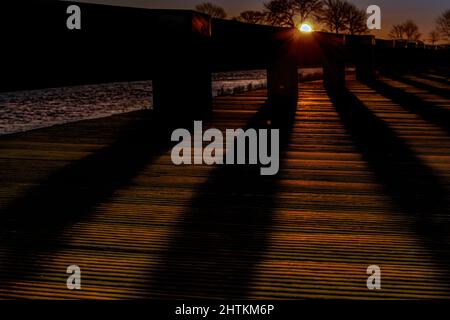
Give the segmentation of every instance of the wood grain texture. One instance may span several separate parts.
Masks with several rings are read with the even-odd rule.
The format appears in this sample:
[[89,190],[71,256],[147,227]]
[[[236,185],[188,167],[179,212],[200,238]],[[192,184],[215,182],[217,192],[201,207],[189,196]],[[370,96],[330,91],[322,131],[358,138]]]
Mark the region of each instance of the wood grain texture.
[[[450,298],[449,239],[450,135],[446,125],[423,108],[432,107],[445,115],[450,112],[450,100],[438,95],[450,85],[416,77],[412,80],[425,82],[422,87],[381,76],[378,84],[371,86],[348,80],[349,98],[333,104],[319,82],[302,83],[296,116],[289,141],[282,152],[281,172],[275,177],[260,177],[253,166],[173,166],[166,133],[158,133],[150,113],[139,112],[63,125],[0,138],[0,205],[2,224],[0,228],[0,298],[76,299],[183,298],[340,298],[363,299]],[[266,91],[258,91],[214,99],[214,114],[205,126],[223,129],[245,127],[264,103]],[[69,291],[66,287],[66,267],[76,264],[82,269],[82,291]],[[382,270],[382,291],[368,291],[366,268],[378,264]],[[401,90],[418,105],[397,103],[406,96],[388,88]],[[433,84],[441,91],[433,92],[424,88]]]

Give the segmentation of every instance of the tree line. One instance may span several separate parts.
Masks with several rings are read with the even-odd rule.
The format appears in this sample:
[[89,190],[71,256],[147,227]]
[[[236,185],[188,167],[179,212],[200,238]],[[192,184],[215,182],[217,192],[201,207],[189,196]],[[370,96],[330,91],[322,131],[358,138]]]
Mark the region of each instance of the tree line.
[[[338,33],[361,34],[367,32],[366,19],[366,14],[364,10],[360,10],[354,5],[346,1],[340,0],[272,0],[265,3],[263,11],[244,11],[237,17],[233,18],[246,23],[258,24],[262,24],[285,27],[295,27],[305,22],[316,23],[324,26],[327,31]],[[196,10],[210,15],[217,18],[227,18],[227,13],[223,8],[217,5],[210,3],[204,3],[197,6]]]
[[[389,36],[393,39],[400,40],[413,41],[417,41],[421,39],[422,35],[419,31],[417,24],[412,20],[408,20],[401,24],[396,24],[392,26]],[[434,45],[441,40],[450,40],[450,9],[443,13],[436,19],[435,26],[434,30],[429,33],[427,41]]]
[[[322,27],[322,30],[339,34],[350,34],[355,35],[368,33],[366,21],[366,12],[358,8],[353,4],[345,0],[272,0],[265,3],[262,11],[249,10],[242,12],[239,16],[231,18],[246,23],[268,25],[286,27],[295,27],[306,22],[313,23]],[[415,41],[420,40],[422,36],[416,23],[412,20],[408,20],[403,23],[393,25],[390,31],[389,36],[393,39],[400,40]],[[429,35],[428,41],[433,44],[445,39],[450,40],[450,9],[441,14],[436,21],[436,27]],[[229,17],[223,7],[207,2],[196,6],[197,11],[211,15],[213,17],[223,19]]]

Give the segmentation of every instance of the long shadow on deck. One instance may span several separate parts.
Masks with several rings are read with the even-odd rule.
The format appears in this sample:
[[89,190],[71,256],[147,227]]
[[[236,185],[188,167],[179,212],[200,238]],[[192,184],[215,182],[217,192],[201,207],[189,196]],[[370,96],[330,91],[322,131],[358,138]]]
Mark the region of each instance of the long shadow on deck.
[[57,239],[65,229],[91,215],[96,205],[111,198],[116,190],[128,184],[142,169],[150,164],[159,155],[163,153],[169,148],[170,136],[170,127],[160,120],[155,119],[151,112],[141,112],[136,120],[132,120],[126,127],[122,127],[117,140],[109,146],[66,167],[42,181],[36,186],[28,190],[26,194],[19,196],[1,212],[2,223],[0,227],[1,248],[7,252],[0,254],[0,280],[1,286],[6,288],[8,284],[23,279],[26,275],[40,274],[40,265],[36,258],[36,253],[46,253],[48,257],[62,245]]
[[443,84],[450,85],[450,70],[444,70],[440,72],[434,72],[426,71],[416,72],[413,74],[417,77],[427,80],[438,82]]
[[[377,178],[391,197],[398,210],[411,220],[414,230],[423,242],[424,247],[434,258],[435,262],[447,275],[450,271],[450,252],[449,243],[450,227],[449,223],[450,207],[447,191],[444,184],[434,174],[433,170],[420,160],[408,146],[404,140],[398,137],[389,126],[375,115],[350,91],[346,91],[341,97],[334,99],[335,107],[346,128],[353,138],[358,150],[373,170]],[[441,282],[450,288],[448,277],[444,276]]]
[[391,79],[420,89],[439,96],[443,98],[450,98],[450,92],[448,89],[444,88],[436,87],[432,85],[421,82],[396,73],[386,73],[384,75]]
[[[207,182],[197,190],[197,195],[192,201],[180,224],[173,230],[173,238],[169,244],[167,251],[162,254],[159,265],[151,276],[150,293],[152,297],[187,298],[245,299],[248,295],[257,265],[265,254],[268,246],[268,237],[272,224],[274,208],[277,204],[276,197],[279,186],[277,182],[282,169],[277,176],[261,176],[259,166],[229,165],[217,167],[210,176]],[[280,153],[284,149],[289,139],[295,115],[294,107],[283,116],[282,122],[276,121],[271,127],[281,129]],[[247,125],[247,128],[265,128],[271,116],[270,107],[263,107]]]
[[414,113],[420,116],[425,120],[431,123],[439,126],[450,134],[450,111],[440,107],[430,102],[424,100],[417,96],[399,88],[394,87],[381,80],[377,80],[368,84],[370,87],[393,102],[399,105],[409,112]]

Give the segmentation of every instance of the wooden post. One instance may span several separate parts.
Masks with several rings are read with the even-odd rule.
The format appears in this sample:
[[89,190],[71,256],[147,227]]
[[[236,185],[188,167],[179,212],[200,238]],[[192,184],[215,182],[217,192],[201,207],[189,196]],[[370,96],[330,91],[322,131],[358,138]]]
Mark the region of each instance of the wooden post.
[[268,98],[269,102],[279,105],[284,105],[296,103],[298,98],[298,71],[296,63],[280,56],[279,59],[275,60],[267,69],[268,93]]
[[335,96],[341,93],[345,90],[345,62],[344,58],[338,55],[334,56],[329,54],[324,63],[323,68],[323,82],[325,89],[330,96]]
[[352,59],[354,63],[356,70],[356,79],[362,82],[371,82],[375,80],[375,69],[374,58],[375,40],[374,36],[367,35],[369,36],[346,36],[346,46],[350,53]]
[[395,46],[395,40],[383,40],[377,39],[375,48],[376,52],[376,62],[375,60],[376,65],[375,67],[381,72],[383,72],[392,68],[392,58]]
[[183,119],[187,117],[191,119],[200,119],[211,110],[212,102],[212,86],[211,73],[208,68],[200,62],[192,63],[191,65],[175,63],[156,73],[153,82],[153,93],[154,110],[158,115],[178,118]]
[[323,34],[321,37],[322,47],[324,58],[323,68],[324,86],[329,96],[334,97],[345,92],[345,65],[346,59],[344,49],[345,40],[343,36],[328,34]]
[[183,38],[171,39],[165,39],[163,47],[161,51],[160,61],[164,61],[164,65],[158,66],[153,78],[153,93],[154,109],[156,113],[165,117],[184,119],[200,119],[211,110],[212,102],[212,86],[210,58],[211,21],[210,17],[192,12],[188,18],[192,20],[187,22],[183,20],[180,23],[182,27],[188,29],[190,33]]
[[390,58],[391,60],[391,69],[386,71],[391,72],[395,71],[402,72],[406,71],[408,70],[409,62],[409,58],[407,41],[403,40],[395,40],[394,45],[394,49],[392,50],[392,54]]
[[327,92],[331,96],[335,96],[341,93],[345,90],[345,63],[340,60],[337,59],[333,60],[329,60],[325,61],[323,68],[324,86]]
[[295,50],[299,44],[298,40],[297,30],[285,30],[275,34],[271,53],[267,70],[268,101],[272,109],[273,119],[281,124],[286,123],[286,120],[291,119],[295,113],[297,107],[299,84],[298,68]]

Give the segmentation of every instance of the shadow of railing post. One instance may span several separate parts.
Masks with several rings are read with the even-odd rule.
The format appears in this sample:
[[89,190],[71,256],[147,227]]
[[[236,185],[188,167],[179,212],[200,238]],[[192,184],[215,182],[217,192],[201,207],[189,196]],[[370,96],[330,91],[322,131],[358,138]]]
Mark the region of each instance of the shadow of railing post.
[[446,290],[450,290],[450,283],[446,275],[450,270],[450,251],[448,245],[449,241],[450,227],[448,220],[450,206],[445,182],[409,145],[403,137],[398,136],[396,132],[351,91],[345,90],[337,99],[333,99],[333,104],[345,128],[349,133],[356,147],[372,170],[376,178],[390,197],[395,208],[411,223],[410,227],[404,226],[406,231],[408,227],[415,232],[421,244],[426,251],[424,258],[433,257],[433,263],[440,272],[436,274],[441,284],[445,286]]

